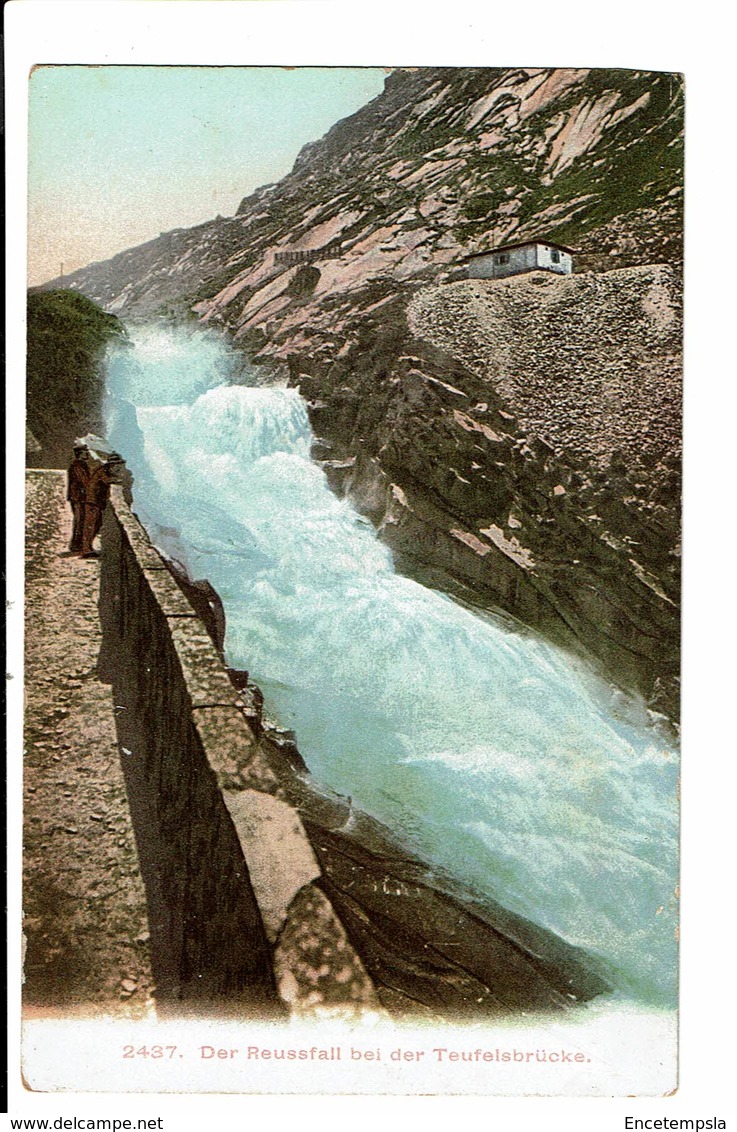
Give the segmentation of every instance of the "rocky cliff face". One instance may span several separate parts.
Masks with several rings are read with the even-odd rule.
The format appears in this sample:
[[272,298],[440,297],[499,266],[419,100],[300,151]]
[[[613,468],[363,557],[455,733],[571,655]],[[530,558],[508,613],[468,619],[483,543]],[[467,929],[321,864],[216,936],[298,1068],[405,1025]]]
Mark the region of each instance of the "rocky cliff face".
[[[69,277],[64,281],[125,318],[191,314],[229,334],[267,374],[286,371],[307,397],[328,474],[380,527],[406,567],[482,606],[499,608],[593,659],[613,681],[672,715],[676,711],[679,303],[678,290],[682,187],[682,91],[678,76],[634,71],[422,68],[390,73],[383,94],[302,152],[288,177],[245,198],[234,217],[171,233]],[[451,282],[463,255],[534,235],[580,248],[576,277],[561,280],[535,275],[496,283]],[[287,250],[303,252],[303,263],[276,258]],[[340,255],[319,254],[338,240]]]
[[[680,395],[680,280],[671,267],[656,265],[558,278],[539,273],[495,282],[471,281],[422,290],[409,306],[409,325],[420,337],[443,347],[469,366],[482,382],[460,382],[468,393],[465,402],[458,396],[444,430],[454,438],[449,463],[455,474],[454,497],[463,501],[454,510],[467,520],[467,543],[485,564],[485,587],[496,590],[499,552],[517,565],[515,600],[497,593],[496,602],[527,620],[524,607],[514,608],[527,584],[547,596],[566,625],[621,686],[641,692],[650,703],[673,715],[677,703],[679,567],[678,555],[681,430]],[[501,423],[488,428],[494,402],[515,417],[500,412]],[[501,454],[515,440],[526,461]],[[483,489],[484,478],[497,485],[497,493]]]
[[[532,276],[500,282],[463,282],[420,291],[408,311],[398,302],[394,327],[385,313],[382,337],[367,329],[366,339],[333,364],[293,365],[293,378],[309,401],[328,475],[378,527],[402,569],[479,607],[504,611],[592,662],[602,675],[672,718],[676,714],[678,657],[678,387],[669,334],[646,306],[652,286],[674,285],[667,268],[633,268],[601,277],[581,276],[562,281]],[[601,283],[621,296],[630,324],[605,367],[596,331],[609,303],[596,292]],[[557,336],[556,314],[576,307],[589,329],[567,343]],[[547,313],[528,306],[534,292],[551,288]],[[507,348],[499,353],[489,341],[506,338]],[[611,404],[612,428],[604,427]]]

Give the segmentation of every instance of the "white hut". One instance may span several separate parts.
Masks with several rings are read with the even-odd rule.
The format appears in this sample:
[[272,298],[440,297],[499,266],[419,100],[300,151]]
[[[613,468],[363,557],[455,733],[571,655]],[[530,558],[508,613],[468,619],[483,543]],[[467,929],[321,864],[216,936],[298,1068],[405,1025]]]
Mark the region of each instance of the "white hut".
[[536,270],[544,270],[559,274],[570,274],[573,270],[573,249],[549,241],[531,240],[524,242],[504,245],[469,256],[465,260],[468,278],[495,279]]

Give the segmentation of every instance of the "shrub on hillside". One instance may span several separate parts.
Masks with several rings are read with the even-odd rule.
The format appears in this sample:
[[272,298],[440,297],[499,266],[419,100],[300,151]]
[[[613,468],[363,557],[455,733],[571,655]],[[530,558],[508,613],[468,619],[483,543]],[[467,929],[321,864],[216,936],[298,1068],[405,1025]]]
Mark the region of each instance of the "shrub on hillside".
[[29,454],[30,461],[37,466],[63,466],[68,462],[71,445],[75,436],[100,429],[101,406],[104,387],[103,365],[106,348],[111,341],[124,339],[125,331],[117,317],[106,313],[80,293],[69,290],[29,291],[27,307],[27,354],[26,377],[27,424],[42,451]]

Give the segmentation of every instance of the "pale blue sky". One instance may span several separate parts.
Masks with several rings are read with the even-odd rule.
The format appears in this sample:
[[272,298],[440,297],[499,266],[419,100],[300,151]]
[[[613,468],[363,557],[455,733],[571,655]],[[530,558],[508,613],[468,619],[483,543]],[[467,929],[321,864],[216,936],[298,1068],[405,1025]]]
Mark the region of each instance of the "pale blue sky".
[[262,184],[278,180],[289,171],[300,148],[375,97],[383,87],[385,72],[378,68],[350,68],[47,66],[34,70],[30,82],[29,121],[29,282],[35,284],[58,275],[63,261],[65,273],[157,236],[161,231],[194,225],[220,215],[232,215],[243,197]]

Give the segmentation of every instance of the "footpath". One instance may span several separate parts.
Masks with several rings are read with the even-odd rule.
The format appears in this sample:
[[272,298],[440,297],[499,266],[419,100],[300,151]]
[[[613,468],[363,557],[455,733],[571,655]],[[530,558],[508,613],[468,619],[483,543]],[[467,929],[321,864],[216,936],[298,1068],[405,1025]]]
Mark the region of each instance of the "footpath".
[[97,678],[97,660],[102,640],[98,615],[99,561],[67,556],[72,517],[65,499],[65,473],[51,470],[28,470],[26,478],[26,565],[23,896],[25,949],[24,1009],[28,1015],[142,1017],[153,1013],[153,984],[148,948],[147,911],[121,765],[126,752],[118,746],[111,688]]

